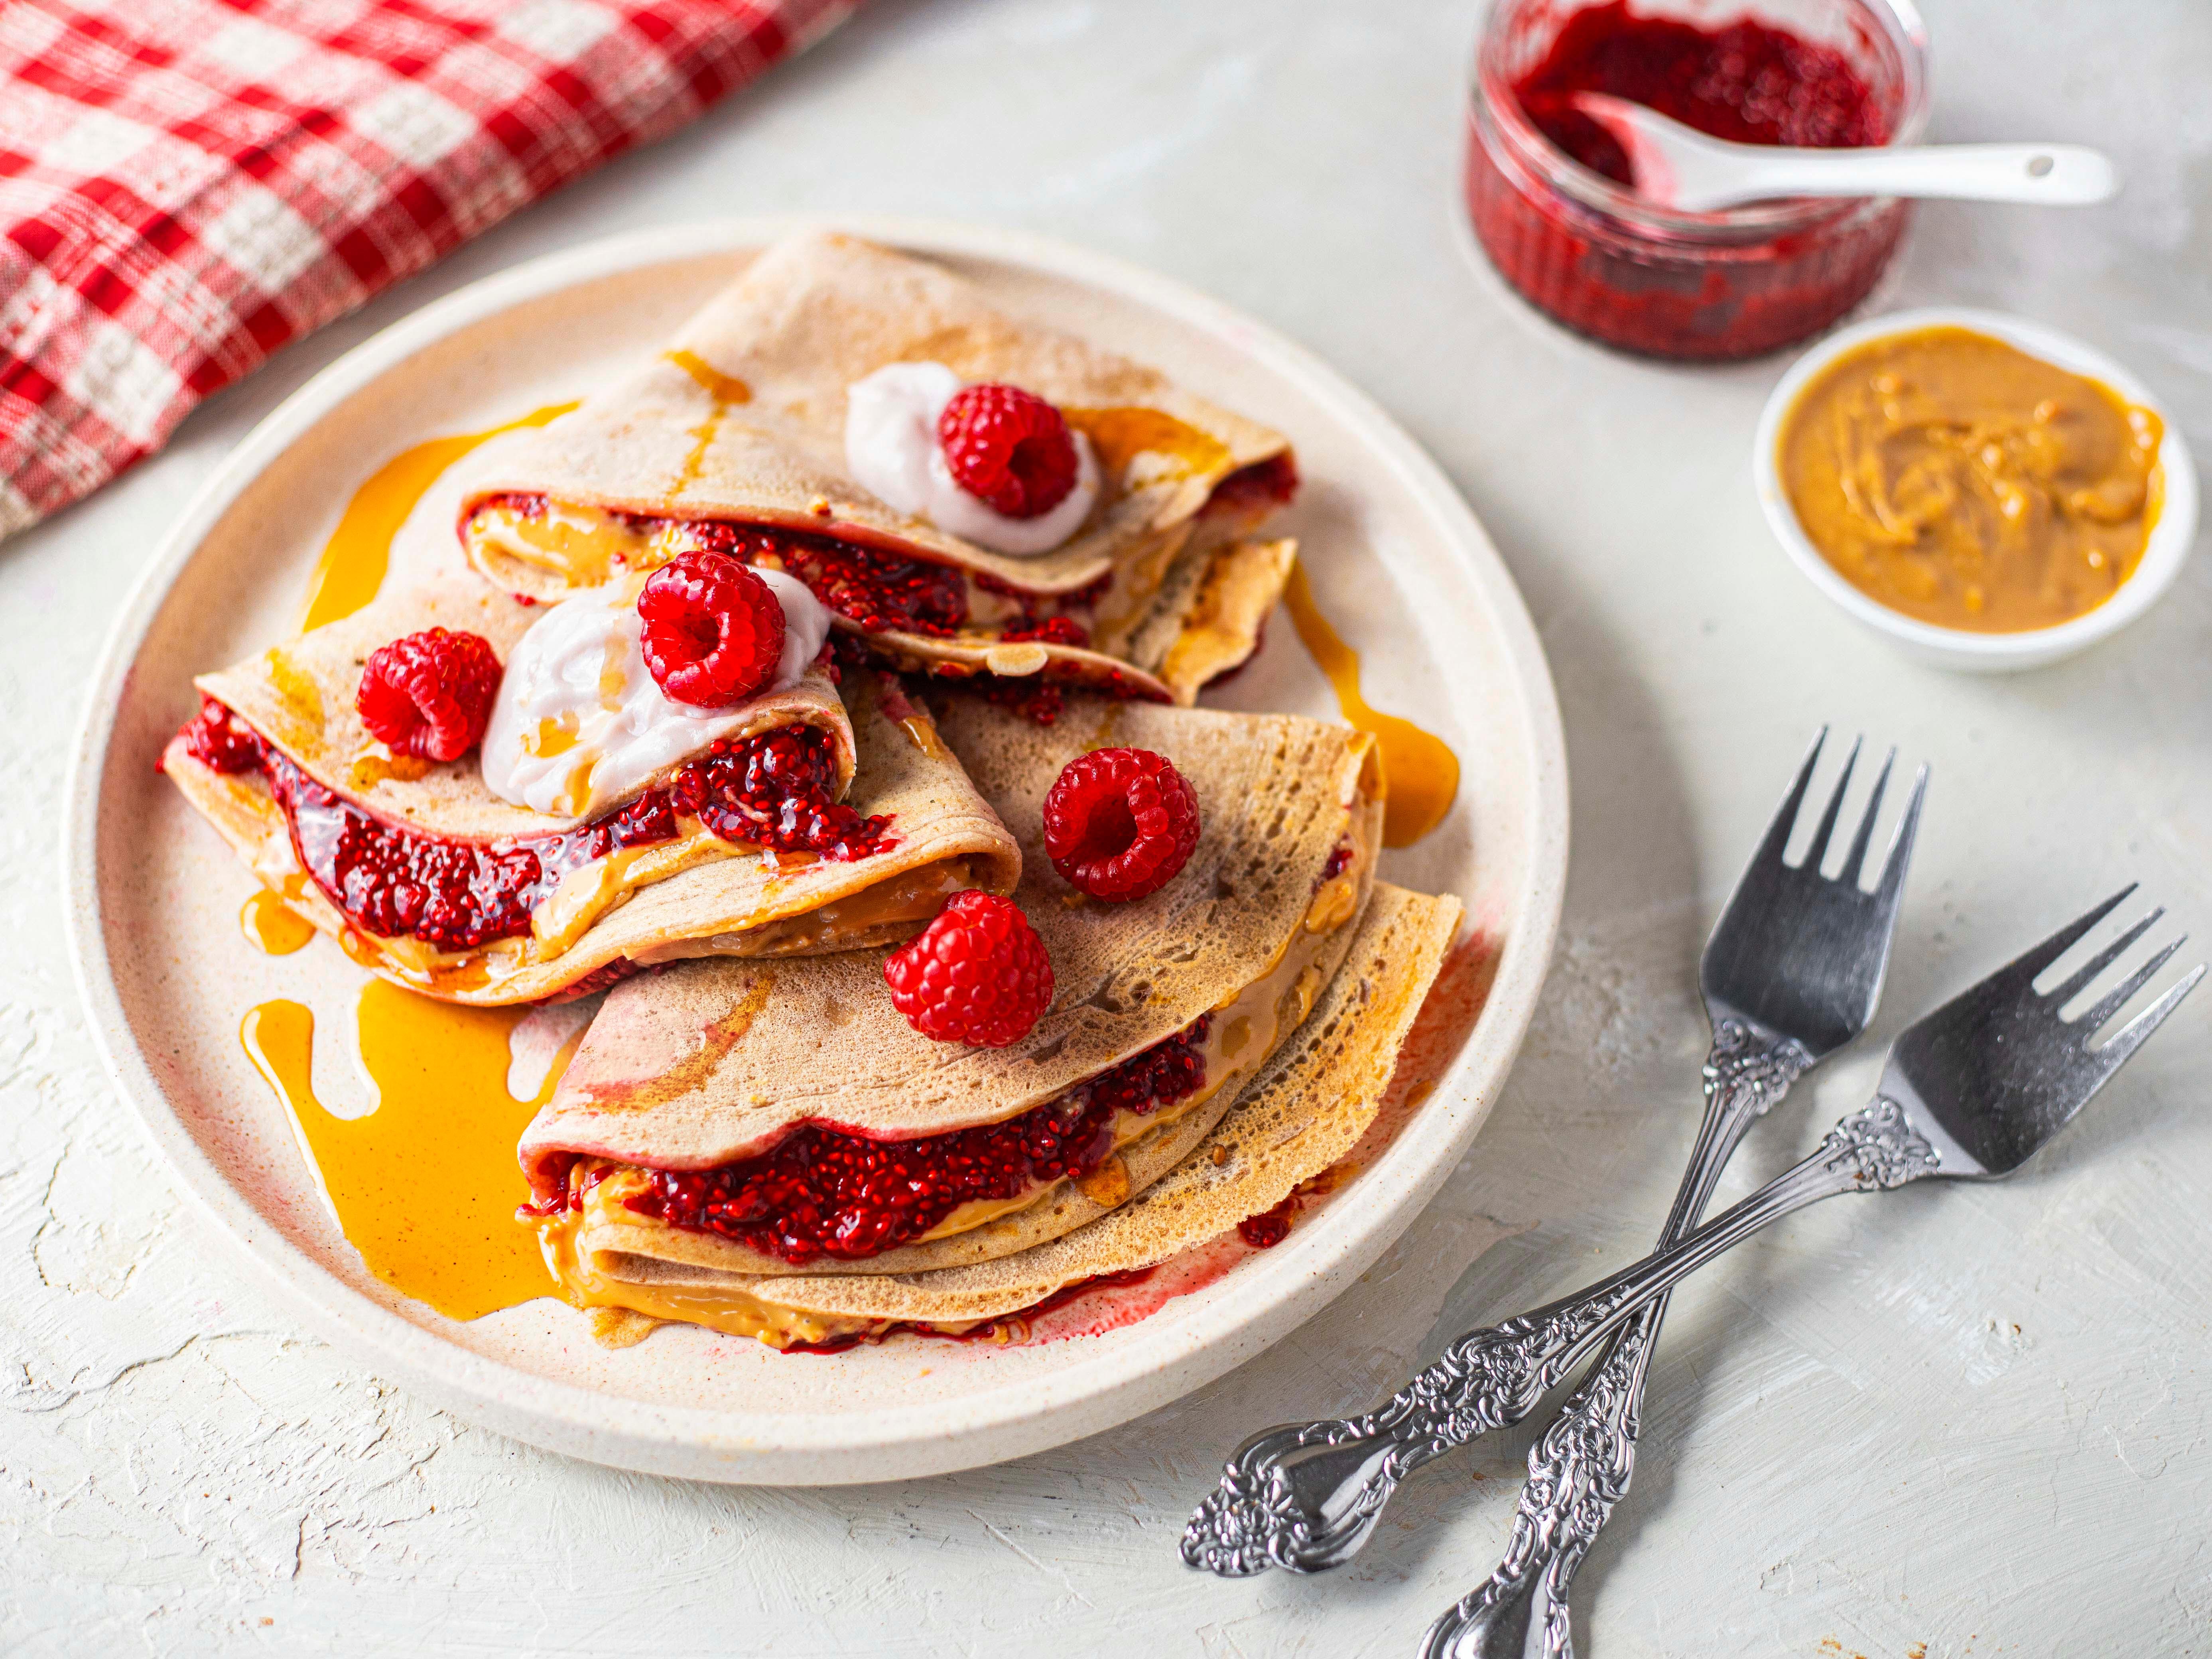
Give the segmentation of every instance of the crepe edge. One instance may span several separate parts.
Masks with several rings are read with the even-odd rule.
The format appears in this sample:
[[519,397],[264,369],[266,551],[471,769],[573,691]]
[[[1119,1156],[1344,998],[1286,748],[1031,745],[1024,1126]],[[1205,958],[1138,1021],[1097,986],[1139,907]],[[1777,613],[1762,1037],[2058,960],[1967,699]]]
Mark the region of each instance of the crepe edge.
[[[615,946],[603,932],[623,908],[617,905],[596,920],[568,951],[551,962],[528,965],[485,987],[462,988],[427,985],[392,968],[380,952],[362,950],[350,942],[358,930],[300,867],[281,809],[265,789],[253,790],[205,766],[190,753],[180,735],[164,751],[160,765],[187,801],[216,831],[252,872],[289,908],[333,939],[356,963],[403,989],[465,1006],[510,1006],[563,999],[600,970],[626,963],[626,972],[643,971],[687,954],[668,947],[729,933],[750,933],[772,922],[802,916],[908,872],[960,858],[988,860],[978,885],[995,893],[1010,893],[1019,880],[1021,852],[986,802],[977,802],[998,833],[949,836],[944,847],[926,843],[926,856],[915,857],[910,839],[880,855],[889,865],[859,860],[834,868],[868,873],[868,878],[824,889],[802,906],[744,917],[724,915],[714,925],[700,924],[642,948],[655,952],[651,961],[639,960],[627,945]],[[869,931],[836,946],[839,951],[881,947],[912,936],[922,924]]]

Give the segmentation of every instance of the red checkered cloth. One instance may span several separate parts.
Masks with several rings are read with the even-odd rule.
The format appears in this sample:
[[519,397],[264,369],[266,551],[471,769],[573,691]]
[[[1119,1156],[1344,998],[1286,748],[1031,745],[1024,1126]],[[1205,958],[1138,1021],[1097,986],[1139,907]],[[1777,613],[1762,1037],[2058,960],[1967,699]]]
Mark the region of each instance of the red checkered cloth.
[[662,137],[843,18],[855,0],[0,0],[0,536],[82,497],[160,445],[197,401],[251,371],[279,347],[339,316],[546,192],[628,148]]

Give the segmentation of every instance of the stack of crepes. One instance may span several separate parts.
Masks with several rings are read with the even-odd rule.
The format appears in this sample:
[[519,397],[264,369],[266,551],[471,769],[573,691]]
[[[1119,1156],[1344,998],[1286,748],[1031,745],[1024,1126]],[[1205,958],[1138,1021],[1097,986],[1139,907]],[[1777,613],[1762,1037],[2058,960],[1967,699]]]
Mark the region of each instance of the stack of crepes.
[[[1000,1322],[1090,1281],[1140,1273],[1286,1206],[1344,1158],[1374,1121],[1404,1040],[1456,927],[1460,905],[1376,882],[1382,797],[1370,738],[1301,718],[1179,710],[1077,697],[1049,728],[973,698],[954,702],[939,729],[1024,851],[1017,899],[1051,951],[1058,993],[1030,1035],[1004,1049],[933,1043],[906,1025],[884,995],[881,951],[779,962],[686,963],[612,991],[521,1146],[549,1261],[574,1302],[602,1310],[602,1337],[618,1341],[673,1319],[787,1346],[836,1346],[906,1326],[952,1334]],[[1109,744],[1166,755],[1197,793],[1204,829],[1191,860],[1163,890],[1127,905],[1082,902],[1043,855],[1041,803],[1068,761]]]
[[[428,571],[363,609],[198,682],[204,706],[163,757],[168,774],[270,889],[373,970],[434,997],[488,1005],[562,1000],[611,988],[521,1151],[549,1265],[611,1340],[678,1319],[787,1346],[836,1346],[906,1326],[956,1332],[1000,1321],[1093,1279],[1133,1273],[1286,1205],[1346,1154],[1374,1117],[1401,1042],[1455,927],[1459,907],[1376,883],[1383,782],[1368,737],[1297,717],[1217,714],[1188,707],[1202,684],[1249,657],[1294,550],[1249,535],[1296,488],[1287,441],[1085,343],[994,310],[957,273],[837,235],[803,235],[763,252],[654,362],[551,423],[488,445],[465,465],[454,533]],[[923,1036],[886,994],[885,957],[968,889],[1012,896],[1050,956],[1057,993],[1032,1030],[1006,1048],[974,1048]],[[1165,885],[1126,903],[1094,899],[1057,873],[1042,845],[1043,798],[1078,756],[1126,747],[1170,762],[1199,803],[1197,848]],[[1043,536],[1021,520],[927,495],[921,455],[869,447],[900,422],[929,434],[951,389],[981,385],[1045,399],[1074,434],[1081,480]],[[785,617],[776,672],[733,703],[679,704],[641,641],[647,585],[733,558],[767,584]],[[374,666],[403,645],[444,663],[453,635],[475,635],[498,686],[468,751],[435,761],[395,748],[364,712]]]

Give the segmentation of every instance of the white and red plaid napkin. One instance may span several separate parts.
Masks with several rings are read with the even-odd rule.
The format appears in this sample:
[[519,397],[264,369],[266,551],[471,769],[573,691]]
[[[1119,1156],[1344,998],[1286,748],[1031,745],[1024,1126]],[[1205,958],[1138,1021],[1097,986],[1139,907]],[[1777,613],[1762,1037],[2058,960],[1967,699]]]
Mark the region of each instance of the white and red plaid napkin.
[[626,149],[664,137],[842,18],[858,0],[0,0],[0,536],[80,498],[161,444],[197,401],[254,368],[278,347],[330,321],[546,192]]

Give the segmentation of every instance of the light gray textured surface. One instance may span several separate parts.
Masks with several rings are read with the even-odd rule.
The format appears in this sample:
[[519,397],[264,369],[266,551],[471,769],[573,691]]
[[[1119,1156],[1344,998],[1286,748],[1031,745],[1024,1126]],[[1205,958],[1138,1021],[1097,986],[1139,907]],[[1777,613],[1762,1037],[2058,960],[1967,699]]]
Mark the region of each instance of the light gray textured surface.
[[[14,782],[0,808],[0,1647],[8,1651],[728,1652],[1400,1654],[1502,1546],[1524,1438],[1420,1476],[1362,1561],[1331,1579],[1219,1584],[1182,1571],[1173,1538],[1230,1443],[1261,1422],[1361,1406],[1450,1332],[1567,1288],[1642,1250],[1694,1128],[1694,950],[1809,728],[1833,718],[1933,759],[1938,774],[1877,1041],[1851,1052],[1748,1144],[1729,1191],[1778,1170],[1869,1082],[1880,1038],[2130,875],[2212,937],[2212,573],[2199,557],[2158,615],[2107,647],[2033,678],[1974,683],[1907,667],[1829,609],[1784,565],[1757,517],[1745,448],[1778,362],[1691,373],[1607,356],[1536,320],[1464,254],[1455,216],[1459,80],[1474,7],[1143,0],[887,3],[696,128],[546,203],[211,403],[161,459],[0,553],[0,750]],[[1360,1288],[1263,1359],[1127,1431],[995,1470],[896,1486],[786,1494],[686,1486],[564,1462],[453,1422],[296,1336],[180,1210],[98,1071],[61,951],[52,820],[76,699],[114,605],[168,518],[246,428],[318,367],[425,300],[518,259],[608,232],[698,216],[786,209],[904,211],[1001,221],[1094,244],[1202,286],[1304,339],[1376,394],[1454,473],[1512,563],[1545,636],[1565,708],[1576,792],[1574,872],[1555,976],[1514,1082],[1456,1184]],[[2212,1006],[2198,998],[2053,1152],[2010,1186],[1838,1201],[1750,1244],[1680,1296],[1655,1376],[1640,1480],[1581,1580],[1588,1655],[2197,1652],[2212,1647],[2205,1239],[2212,1192]],[[2106,145],[2130,179],[2118,204],[2065,216],[1938,206],[1926,210],[1887,301],[1989,303],[2067,326],[2134,366],[2212,455],[2212,15],[2194,0],[2120,8],[1936,0],[1936,137],[2052,137]],[[1534,1227],[1480,1257],[1490,1217]]]

